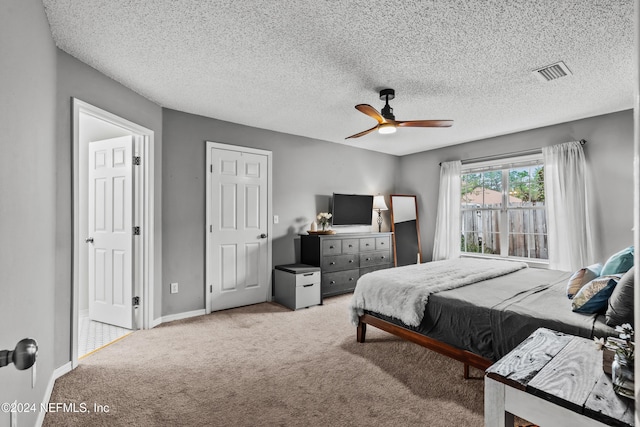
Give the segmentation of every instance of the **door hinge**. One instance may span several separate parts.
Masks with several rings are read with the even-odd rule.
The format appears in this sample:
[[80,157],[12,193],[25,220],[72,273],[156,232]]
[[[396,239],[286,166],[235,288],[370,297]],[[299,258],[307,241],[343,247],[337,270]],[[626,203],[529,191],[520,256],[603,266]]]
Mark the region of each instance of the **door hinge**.
[[133,159],[133,165],[140,165],[141,163],[141,157],[139,156],[134,156]]
[[136,235],[140,235],[141,233],[140,227],[138,226],[134,226],[133,229],[133,234]]
[[138,307],[140,303],[140,297],[138,296],[136,296],[132,298],[132,302],[134,307]]

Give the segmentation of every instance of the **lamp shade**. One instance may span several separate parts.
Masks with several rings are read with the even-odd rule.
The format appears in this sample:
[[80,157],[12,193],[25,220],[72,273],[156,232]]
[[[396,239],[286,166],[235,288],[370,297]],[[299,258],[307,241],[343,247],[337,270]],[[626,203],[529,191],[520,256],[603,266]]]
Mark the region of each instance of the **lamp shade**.
[[388,210],[388,208],[385,202],[384,196],[380,195],[376,195],[378,196],[374,196],[373,205],[373,209],[376,210],[380,211],[384,211]]

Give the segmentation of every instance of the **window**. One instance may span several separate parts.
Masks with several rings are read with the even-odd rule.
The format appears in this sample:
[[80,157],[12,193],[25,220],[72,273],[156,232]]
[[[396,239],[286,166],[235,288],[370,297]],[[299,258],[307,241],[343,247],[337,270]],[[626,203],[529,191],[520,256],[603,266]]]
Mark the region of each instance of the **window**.
[[461,176],[461,252],[468,253],[494,255],[506,257],[546,260],[548,256],[545,200],[544,193],[544,169],[541,155],[536,155],[476,164],[463,165]]

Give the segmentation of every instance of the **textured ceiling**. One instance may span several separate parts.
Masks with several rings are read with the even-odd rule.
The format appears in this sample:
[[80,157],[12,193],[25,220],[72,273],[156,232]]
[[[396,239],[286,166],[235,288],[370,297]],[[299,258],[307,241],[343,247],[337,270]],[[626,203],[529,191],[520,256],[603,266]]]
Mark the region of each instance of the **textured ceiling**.
[[[335,142],[392,154],[401,155],[631,108],[633,104],[633,0],[492,0],[431,1],[373,0],[215,1],[201,0],[42,0],[58,47],[163,107],[276,131]],[[382,109],[377,91],[387,87],[396,89],[396,98],[390,103],[398,120],[453,119],[454,127],[434,129],[403,128],[393,135],[372,134],[347,141],[343,138],[374,126],[376,122],[353,108],[361,102]],[[573,74],[550,82],[541,82],[531,71],[562,59]]]

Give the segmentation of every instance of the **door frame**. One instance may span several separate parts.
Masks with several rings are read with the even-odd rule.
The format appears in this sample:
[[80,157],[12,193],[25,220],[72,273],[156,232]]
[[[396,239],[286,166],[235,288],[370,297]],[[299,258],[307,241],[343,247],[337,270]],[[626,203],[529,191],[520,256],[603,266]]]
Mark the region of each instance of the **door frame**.
[[136,315],[137,320],[142,318],[142,330],[153,327],[154,305],[153,291],[154,275],[154,161],[154,131],[144,127],[78,99],[72,97],[72,147],[73,155],[72,174],[73,178],[72,209],[73,224],[72,235],[72,307],[71,338],[71,356],[72,370],[78,366],[79,301],[80,275],[80,265],[87,262],[87,254],[82,255],[86,244],[84,241],[86,232],[80,229],[82,215],[86,216],[86,210],[81,209],[82,198],[80,192],[80,182],[88,177],[87,168],[80,168],[81,151],[89,147],[82,148],[80,138],[80,115],[87,115],[122,129],[134,136],[134,151],[142,160],[140,167],[134,170],[134,219],[141,228],[141,235],[134,240],[134,259],[133,263],[134,279],[134,290],[141,298],[139,308],[143,312]]
[[213,224],[213,213],[210,207],[211,183],[210,166],[212,162],[211,153],[212,148],[255,154],[264,155],[267,157],[267,213],[266,217],[267,225],[267,264],[268,270],[266,273],[267,293],[265,301],[272,301],[272,276],[271,272],[272,260],[272,236],[273,222],[271,221],[272,213],[272,158],[273,154],[271,151],[227,144],[210,141],[205,141],[206,156],[205,173],[206,178],[205,211],[206,209],[205,240],[205,284],[204,288],[206,314],[210,314],[212,310],[211,293],[213,270],[209,256],[212,252],[211,232],[210,231]]

